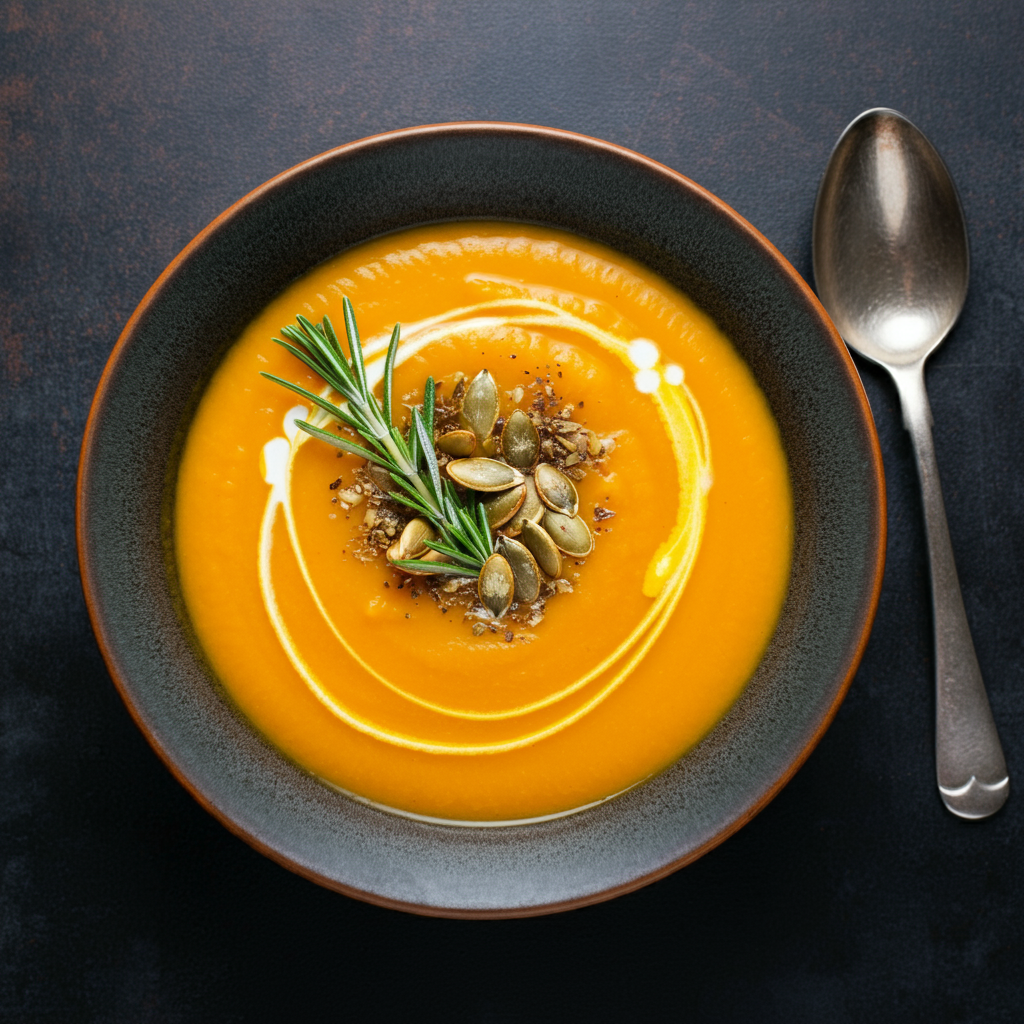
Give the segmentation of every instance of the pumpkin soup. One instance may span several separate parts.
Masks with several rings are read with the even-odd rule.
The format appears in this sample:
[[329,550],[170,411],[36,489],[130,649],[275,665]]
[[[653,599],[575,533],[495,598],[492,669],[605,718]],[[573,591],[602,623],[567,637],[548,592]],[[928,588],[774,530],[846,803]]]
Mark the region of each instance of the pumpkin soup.
[[[776,426],[749,370],[712,322],[685,297],[636,263],[591,242],[537,227],[461,223],[420,228],[372,241],[323,264],[286,289],[249,325],[217,370],[198,406],[180,464],[175,507],[175,553],[185,605],[211,665],[238,706],[278,748],[324,780],[364,800],[413,815],[477,823],[520,820],[567,812],[613,796],[670,764],[709,731],[731,706],[755,669],[781,610],[788,577],[792,530],[788,476]],[[363,332],[362,359],[344,365],[333,387],[305,360],[272,341],[300,313],[304,319],[285,336],[328,346],[325,359],[346,358],[331,331],[331,321],[353,328],[352,308]],[[362,458],[374,438],[351,401],[340,414],[352,431],[331,415],[350,376],[395,425],[392,438],[415,466],[375,456],[402,477]],[[434,514],[443,505],[470,545],[462,548]]]

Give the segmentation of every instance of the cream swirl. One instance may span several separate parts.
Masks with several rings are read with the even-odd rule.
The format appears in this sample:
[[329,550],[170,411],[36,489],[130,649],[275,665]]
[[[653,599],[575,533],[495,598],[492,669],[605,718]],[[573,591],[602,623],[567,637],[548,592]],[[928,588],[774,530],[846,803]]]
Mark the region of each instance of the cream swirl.
[[[671,445],[679,484],[675,526],[654,552],[644,576],[643,594],[653,600],[639,622],[613,651],[568,683],[536,700],[497,710],[445,706],[416,695],[379,672],[359,654],[346,632],[331,616],[315,584],[300,541],[292,499],[292,469],[297,452],[311,437],[292,425],[295,414],[321,426],[328,415],[298,406],[285,416],[285,435],[268,440],[262,454],[263,475],[270,488],[261,523],[258,557],[258,574],[263,602],[276,636],[290,663],[320,703],[349,726],[382,742],[422,752],[463,756],[501,753],[528,746],[562,731],[597,707],[624,682],[667,626],[689,579],[703,535],[711,476],[711,458],[705,422],[680,366],[663,362],[656,344],[648,339],[626,339],[575,314],[585,303],[580,297],[491,277],[485,283],[504,297],[459,308],[404,326],[399,363],[432,344],[469,334],[476,338],[494,338],[511,328],[566,332],[614,354],[632,376],[637,390],[651,398]],[[558,704],[566,704],[560,717],[542,727],[488,743],[457,743],[403,733],[358,712],[328,688],[299,650],[276,597],[272,569],[274,529],[279,516],[283,516],[290,550],[312,600],[334,639],[363,670],[391,693],[444,719],[506,722]],[[389,336],[381,334],[364,342],[368,379],[373,386],[381,380]]]

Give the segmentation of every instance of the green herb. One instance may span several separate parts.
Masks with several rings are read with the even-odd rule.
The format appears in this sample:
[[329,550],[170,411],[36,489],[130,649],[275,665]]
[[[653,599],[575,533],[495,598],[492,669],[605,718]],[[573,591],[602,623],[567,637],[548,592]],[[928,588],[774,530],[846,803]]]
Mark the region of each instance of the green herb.
[[426,545],[451,559],[451,563],[399,560],[392,563],[400,568],[426,569],[432,572],[475,577],[494,549],[486,512],[470,491],[468,499],[461,498],[450,481],[441,479],[433,438],[435,383],[432,377],[426,379],[422,409],[414,408],[407,438],[393,423],[393,372],[401,328],[395,324],[385,360],[382,404],[378,402],[369,386],[353,308],[347,297],[343,303],[349,357],[345,354],[328,316],[318,325],[299,315],[296,326],[283,327],[280,333],[288,340],[272,339],[314,370],[345,402],[339,406],[285,379],[261,371],[261,375],[302,396],[353,430],[365,442],[364,446],[296,418],[295,425],[309,434],[337,448],[384,467],[401,489],[389,495],[429,520],[441,538]]

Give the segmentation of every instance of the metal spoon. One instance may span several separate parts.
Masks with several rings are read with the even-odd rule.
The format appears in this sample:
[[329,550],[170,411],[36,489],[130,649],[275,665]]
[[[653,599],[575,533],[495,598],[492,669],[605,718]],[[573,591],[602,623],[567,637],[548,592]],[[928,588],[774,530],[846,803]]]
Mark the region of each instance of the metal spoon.
[[969,262],[966,226],[956,189],[941,158],[920,130],[895,110],[878,108],[864,112],[849,125],[834,148],[819,189],[813,219],[813,265],[818,294],[848,346],[889,371],[899,392],[905,425],[912,439],[923,496],[934,609],[936,666],[936,765],[939,790],[947,809],[962,818],[979,819],[997,812],[1010,791],[1006,766],[967,623],[951,546],[931,431],[932,420],[924,382],[924,362],[950,331],[962,309],[968,286]]

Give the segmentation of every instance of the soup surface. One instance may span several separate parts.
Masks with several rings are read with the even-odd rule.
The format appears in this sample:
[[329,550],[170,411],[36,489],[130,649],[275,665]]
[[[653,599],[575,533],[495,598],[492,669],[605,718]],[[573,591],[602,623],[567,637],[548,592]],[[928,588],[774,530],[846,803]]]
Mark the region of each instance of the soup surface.
[[[229,351],[201,399],[181,457],[175,507],[175,550],[185,604],[209,661],[237,705],[273,744],[312,773],[356,796],[406,813],[457,821],[513,821],[567,812],[615,795],[669,765],[713,727],[741,693],[769,640],[785,596],[792,540],[791,500],[785,457],[766,401],[731,344],[687,298],[634,262],[589,241],[544,229],[499,223],[460,223],[419,228],[369,242],[317,267],[270,303]],[[396,422],[421,400],[427,374],[450,396],[460,375],[471,378],[485,367],[498,383],[503,418],[516,408],[565,417],[586,428],[602,455],[576,467],[580,514],[594,531],[595,547],[586,559],[564,558],[560,580],[547,580],[540,602],[496,622],[472,600],[472,585],[410,579],[367,551],[366,535],[382,496],[363,486],[362,462],[298,431],[292,420],[323,415],[259,373],[266,370],[326,396],[323,380],[271,340],[298,314],[341,324],[344,295],[355,305],[371,379],[379,379],[390,329],[401,320],[403,340],[395,372]]]

